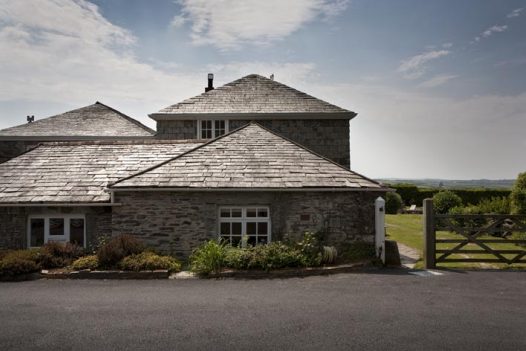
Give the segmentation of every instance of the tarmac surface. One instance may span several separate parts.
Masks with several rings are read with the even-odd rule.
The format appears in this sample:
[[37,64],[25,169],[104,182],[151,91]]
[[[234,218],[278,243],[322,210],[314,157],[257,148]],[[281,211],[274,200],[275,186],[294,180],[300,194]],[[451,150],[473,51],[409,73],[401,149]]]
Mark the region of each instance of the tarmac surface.
[[397,269],[373,269],[358,273],[283,279],[237,280],[233,279],[213,280],[104,281],[88,280],[43,280],[13,283],[0,283],[0,350],[249,350],[526,350],[526,271],[439,271],[434,272]]

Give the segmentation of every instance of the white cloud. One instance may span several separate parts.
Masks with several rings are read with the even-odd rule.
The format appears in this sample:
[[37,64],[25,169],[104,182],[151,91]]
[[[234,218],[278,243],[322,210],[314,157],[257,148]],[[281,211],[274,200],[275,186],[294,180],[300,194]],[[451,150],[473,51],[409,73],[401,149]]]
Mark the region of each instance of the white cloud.
[[448,50],[436,50],[432,51],[428,51],[414,56],[402,61],[398,68],[398,72],[403,74],[404,78],[409,79],[415,79],[421,77],[425,73],[427,68],[426,64],[430,61],[449,55],[452,52]]
[[353,169],[370,177],[435,178],[465,179],[484,178],[496,179],[513,178],[525,169],[526,160],[524,131],[526,127],[526,93],[512,96],[487,95],[462,98],[437,96],[426,90],[415,92],[379,84],[367,83],[311,86],[309,93],[356,112],[358,116],[351,121],[351,165]]
[[457,75],[449,75],[443,74],[445,75],[437,75],[419,84],[419,87],[428,88],[430,88],[437,87],[446,83],[449,81],[458,77]]
[[515,9],[510,13],[507,15],[507,18],[511,18],[518,17],[520,16],[522,11],[523,11],[523,8],[518,8],[516,9]]
[[443,42],[442,47],[447,49],[452,47],[453,45],[453,43],[447,42],[448,43],[444,43]]
[[39,118],[68,109],[87,105],[99,100],[127,112],[152,126],[147,114],[202,92],[206,82],[206,72],[216,72],[216,81],[221,84],[240,77],[240,74],[257,73],[268,75],[275,72],[277,79],[294,84],[311,74],[314,66],[307,63],[284,62],[278,63],[249,63],[239,62],[228,65],[203,67],[198,70],[180,66],[176,63],[164,64],[158,62],[151,64],[138,61],[132,54],[135,39],[131,33],[112,24],[103,17],[96,6],[83,1],[54,0],[46,1],[0,1],[0,76],[2,80],[0,87],[0,128],[11,126],[20,120],[15,116],[21,112],[8,109],[9,102],[18,101],[17,106],[53,105],[56,110],[22,112],[22,116],[33,113]]
[[207,0],[178,0],[182,8],[182,13],[177,15],[175,21],[176,26],[186,22],[191,23],[191,34],[192,42],[197,45],[213,45],[223,50],[236,49],[245,44],[265,45],[285,37],[296,31],[306,23],[318,18],[325,18],[337,15],[347,8],[349,1],[345,0],[255,0],[219,0],[214,2]]
[[486,30],[480,35],[483,37],[488,37],[495,33],[503,32],[507,30],[508,26],[506,25],[498,26],[500,25],[494,25]]

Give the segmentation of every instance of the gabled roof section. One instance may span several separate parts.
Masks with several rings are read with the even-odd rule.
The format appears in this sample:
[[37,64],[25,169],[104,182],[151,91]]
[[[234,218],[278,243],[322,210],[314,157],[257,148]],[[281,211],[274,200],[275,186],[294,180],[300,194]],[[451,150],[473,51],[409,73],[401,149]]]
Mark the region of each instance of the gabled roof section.
[[110,194],[104,190],[109,183],[131,175],[165,161],[196,147],[200,143],[185,141],[159,141],[150,139],[146,141],[92,141],[57,143],[47,143],[8,161],[0,164],[0,207],[4,204],[79,203],[98,203],[110,201]]
[[193,189],[197,190],[218,189],[277,190],[320,189],[324,188],[348,190],[388,190],[378,183],[366,178],[316,154],[311,151],[268,130],[253,122],[245,126],[154,167],[119,181],[109,187],[115,190],[123,189],[162,188]]
[[0,138],[5,137],[46,137],[48,140],[51,137],[113,137],[117,138],[130,137],[150,137],[156,132],[136,120],[112,108],[97,101],[95,104],[87,106],[50,117],[34,121],[34,122],[0,130]]
[[357,114],[350,111],[331,104],[283,84],[256,74],[251,74],[220,87],[163,109],[156,113],[151,114],[150,117],[156,120],[195,117],[202,115],[213,115],[217,116],[230,115],[238,115],[254,117],[263,117],[270,114],[276,119],[276,114],[289,119],[295,115],[306,117],[306,115],[314,115],[318,118],[340,118],[351,119]]

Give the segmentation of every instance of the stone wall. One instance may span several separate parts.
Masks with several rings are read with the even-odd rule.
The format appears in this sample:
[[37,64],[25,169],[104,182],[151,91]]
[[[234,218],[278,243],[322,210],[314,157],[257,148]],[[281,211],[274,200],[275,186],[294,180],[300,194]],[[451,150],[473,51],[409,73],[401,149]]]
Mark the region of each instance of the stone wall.
[[0,163],[4,162],[19,155],[24,152],[37,146],[40,143],[37,141],[12,141],[0,140]]
[[29,215],[46,214],[85,214],[86,222],[86,242],[88,246],[96,241],[97,238],[102,235],[111,235],[111,207],[0,207],[0,248],[5,249],[27,248],[27,219]]
[[[349,120],[337,120],[321,119],[319,120],[309,119],[303,120],[258,120],[257,122],[269,129],[310,149],[311,150],[336,162],[346,167],[350,167],[349,124]],[[163,139],[195,139],[197,136],[197,121],[180,121],[172,120],[170,121],[157,121],[157,128],[158,132],[156,137]],[[229,127],[231,131],[251,122],[247,120],[229,120]]]
[[113,235],[130,234],[139,238],[148,245],[165,252],[175,254],[182,258],[187,257],[193,249],[206,240],[218,237],[218,211],[220,206],[266,206],[270,207],[272,240],[281,240],[286,236],[299,241],[306,230],[315,232],[323,230],[326,234],[328,244],[338,246],[345,242],[360,240],[371,242],[374,240],[374,201],[378,196],[385,195],[377,192],[163,192],[130,192],[116,193],[116,199],[122,206],[114,207],[112,221]]

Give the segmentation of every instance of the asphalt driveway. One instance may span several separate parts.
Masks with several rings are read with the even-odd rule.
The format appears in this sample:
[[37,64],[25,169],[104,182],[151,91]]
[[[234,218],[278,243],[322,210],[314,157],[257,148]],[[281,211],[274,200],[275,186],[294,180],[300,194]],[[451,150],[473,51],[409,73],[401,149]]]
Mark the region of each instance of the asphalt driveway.
[[402,270],[382,270],[363,273],[316,277],[266,280],[106,281],[66,281],[48,280],[0,284],[0,350],[150,350],[154,349],[173,350],[444,350],[526,350],[526,272],[446,272],[442,275],[417,276]]

